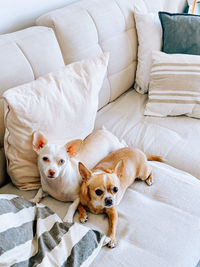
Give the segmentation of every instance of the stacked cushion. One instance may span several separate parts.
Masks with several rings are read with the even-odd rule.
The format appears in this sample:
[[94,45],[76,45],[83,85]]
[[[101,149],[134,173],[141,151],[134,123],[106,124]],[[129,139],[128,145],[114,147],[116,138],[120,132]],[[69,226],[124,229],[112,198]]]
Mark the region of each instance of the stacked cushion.
[[[151,116],[159,116],[163,117],[168,116],[186,115],[191,117],[200,118],[200,101],[199,78],[199,57],[200,59],[199,33],[200,17],[195,15],[181,14],[173,14],[165,12],[159,12],[159,15],[151,13],[145,14],[135,14],[136,25],[137,29],[139,45],[138,50],[138,64],[136,74],[135,90],[141,93],[149,92],[149,97],[144,114]],[[162,49],[165,53],[158,52]]]
[[162,25],[163,33],[163,40],[162,51],[166,53],[176,53],[174,54],[180,53],[187,54],[200,55],[200,16],[188,14],[172,14],[165,12],[159,12],[159,17]]

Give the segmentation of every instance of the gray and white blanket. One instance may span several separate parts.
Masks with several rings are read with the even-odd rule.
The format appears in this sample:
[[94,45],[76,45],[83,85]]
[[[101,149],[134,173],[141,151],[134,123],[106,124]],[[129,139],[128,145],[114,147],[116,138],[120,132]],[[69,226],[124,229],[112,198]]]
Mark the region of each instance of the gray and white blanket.
[[104,241],[105,237],[102,233],[76,223],[72,225],[65,223],[53,212],[47,207],[41,204],[36,205],[20,197],[13,195],[0,194],[0,267],[13,266],[11,267],[42,266],[56,266],[71,266],[75,267],[82,266],[89,266],[101,248]]

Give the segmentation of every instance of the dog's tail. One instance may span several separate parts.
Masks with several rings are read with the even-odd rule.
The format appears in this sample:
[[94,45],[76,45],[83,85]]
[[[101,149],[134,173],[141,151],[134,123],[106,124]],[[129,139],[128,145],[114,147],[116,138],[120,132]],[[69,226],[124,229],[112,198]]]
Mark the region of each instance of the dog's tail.
[[162,157],[149,154],[146,155],[147,159],[147,160],[152,161],[156,161],[163,162],[163,161]]

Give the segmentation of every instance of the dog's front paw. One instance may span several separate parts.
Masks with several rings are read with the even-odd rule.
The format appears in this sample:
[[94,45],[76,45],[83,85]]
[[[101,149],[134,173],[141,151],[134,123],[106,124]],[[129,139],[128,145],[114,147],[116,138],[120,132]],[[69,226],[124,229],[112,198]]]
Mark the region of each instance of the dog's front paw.
[[88,216],[86,215],[84,216],[80,216],[79,219],[81,223],[86,223],[88,220]]
[[28,200],[34,204],[36,204],[40,202],[40,199],[34,198]]
[[69,217],[69,219],[66,215],[63,220],[63,222],[70,223],[68,224],[73,224],[73,218]]
[[154,183],[153,182],[152,178],[147,178],[145,181],[148,186],[150,186]]
[[107,236],[106,236],[104,240],[103,245],[104,246],[108,245],[108,244],[111,240],[111,238]]
[[111,238],[110,242],[106,245],[110,248],[115,248],[117,244],[117,243],[116,239],[112,238]]

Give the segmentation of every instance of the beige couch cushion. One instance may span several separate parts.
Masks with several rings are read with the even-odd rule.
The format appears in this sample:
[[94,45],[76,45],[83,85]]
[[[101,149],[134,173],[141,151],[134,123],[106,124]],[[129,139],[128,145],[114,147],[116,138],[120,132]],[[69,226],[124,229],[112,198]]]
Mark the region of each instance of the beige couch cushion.
[[[103,248],[100,253],[91,266],[94,267],[138,266],[147,267],[187,267],[196,266],[200,258],[200,197],[200,182],[195,178],[186,173],[182,172],[162,163],[155,163],[151,163],[153,170],[154,184],[150,187],[143,182],[135,182],[127,191],[118,208],[119,218],[117,232],[118,246],[111,250],[106,247]],[[104,215],[96,215],[89,213],[89,219],[86,225],[102,231],[106,234],[108,230],[108,218]],[[42,201],[43,204],[47,205],[57,213],[63,219],[70,204],[54,200],[50,197],[46,197]],[[9,193],[22,195],[27,199],[33,198],[35,191],[23,192],[18,190],[10,184],[9,184],[0,189],[0,193]],[[75,221],[78,221],[78,211],[75,217]]]
[[160,21],[157,13],[150,13],[146,14],[140,13],[135,13],[135,17],[137,33],[138,37],[138,55],[137,57],[138,61],[136,73],[136,77],[134,87],[136,91],[143,94],[148,92],[149,83],[151,67],[152,63],[152,51],[160,51],[162,46],[162,29]]
[[109,102],[115,99],[125,91],[130,88],[134,81],[136,65],[137,45],[137,38],[133,13],[135,10],[140,11],[146,11],[146,7],[142,0],[133,1],[131,0],[87,0],[85,1],[80,1],[76,3],[51,12],[44,15],[37,20],[37,24],[50,27],[54,29],[57,38],[61,47],[65,63],[68,64],[72,62],[102,53],[102,51],[106,51],[110,53],[110,59],[108,67],[108,72],[101,91],[100,92],[99,108],[103,106]]
[[199,119],[190,118],[185,116],[171,117],[160,118],[158,117],[144,116],[144,111],[147,99],[147,95],[142,95],[133,90],[131,90],[99,111],[97,116],[96,123],[97,128],[103,125],[120,139],[124,139],[128,146],[133,147],[137,147],[146,153],[162,156],[167,164],[171,165],[177,168],[188,172],[200,179],[200,154],[199,150],[200,144],[200,123]]
[[92,132],[96,115],[98,104],[98,94],[102,84],[107,68],[109,54],[105,53],[97,57],[68,65],[55,72],[47,74],[31,82],[8,90],[4,92],[3,97],[5,104],[5,124],[6,128],[5,137],[5,152],[7,159],[7,170],[14,184],[21,189],[26,190],[37,189],[40,185],[40,179],[37,166],[36,154],[33,150],[32,144],[33,133],[40,130],[47,138],[49,143],[64,145],[69,141],[80,138],[83,139]]
[[168,54],[158,51],[153,51],[152,54],[152,65],[150,77],[148,100],[144,114],[146,115],[163,117],[168,116],[173,116],[184,115],[200,119],[200,90],[199,86],[200,82],[200,56],[196,55],[180,54]]

